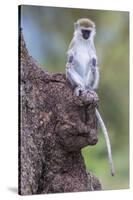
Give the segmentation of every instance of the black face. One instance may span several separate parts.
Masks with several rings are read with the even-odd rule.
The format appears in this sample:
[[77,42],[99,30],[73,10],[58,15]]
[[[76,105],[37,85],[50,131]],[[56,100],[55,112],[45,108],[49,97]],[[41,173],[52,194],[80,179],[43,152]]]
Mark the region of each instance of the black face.
[[81,32],[82,30],[82,35],[84,39],[88,39],[90,36],[91,30],[82,29]]

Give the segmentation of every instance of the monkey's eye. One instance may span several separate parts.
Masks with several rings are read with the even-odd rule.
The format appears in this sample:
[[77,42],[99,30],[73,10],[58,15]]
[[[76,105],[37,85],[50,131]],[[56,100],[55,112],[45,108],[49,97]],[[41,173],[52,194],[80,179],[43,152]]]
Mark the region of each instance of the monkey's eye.
[[82,30],[82,35],[84,39],[88,39],[90,37],[91,31],[92,30],[88,30],[82,29],[81,32]]

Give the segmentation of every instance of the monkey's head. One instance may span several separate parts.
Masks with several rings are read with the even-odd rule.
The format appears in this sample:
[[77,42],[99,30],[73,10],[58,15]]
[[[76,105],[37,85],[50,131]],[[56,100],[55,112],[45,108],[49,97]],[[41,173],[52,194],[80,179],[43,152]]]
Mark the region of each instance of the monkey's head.
[[77,21],[74,25],[75,30],[75,34],[80,38],[83,38],[85,40],[89,40],[93,39],[93,38],[95,34],[95,23],[89,19],[87,18],[82,18],[78,20]]

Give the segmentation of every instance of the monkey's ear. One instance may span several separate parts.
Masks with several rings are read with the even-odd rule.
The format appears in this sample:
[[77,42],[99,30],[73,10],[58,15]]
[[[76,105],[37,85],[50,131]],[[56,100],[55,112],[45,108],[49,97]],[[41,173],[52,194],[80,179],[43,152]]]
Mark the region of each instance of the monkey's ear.
[[76,21],[74,24],[74,29],[76,30],[78,27],[79,25]]

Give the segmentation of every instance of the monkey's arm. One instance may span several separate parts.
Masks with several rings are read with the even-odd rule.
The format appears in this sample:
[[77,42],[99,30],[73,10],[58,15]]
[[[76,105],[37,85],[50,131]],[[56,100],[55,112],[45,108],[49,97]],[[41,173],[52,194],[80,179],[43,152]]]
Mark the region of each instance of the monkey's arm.
[[99,79],[99,68],[97,64],[97,58],[93,57],[89,63],[88,66],[87,70],[86,83],[85,83],[88,88],[93,90],[97,88],[98,87]]
[[93,79],[92,84],[92,88],[93,90],[97,88],[99,83],[99,67],[97,66],[92,68]]

